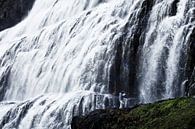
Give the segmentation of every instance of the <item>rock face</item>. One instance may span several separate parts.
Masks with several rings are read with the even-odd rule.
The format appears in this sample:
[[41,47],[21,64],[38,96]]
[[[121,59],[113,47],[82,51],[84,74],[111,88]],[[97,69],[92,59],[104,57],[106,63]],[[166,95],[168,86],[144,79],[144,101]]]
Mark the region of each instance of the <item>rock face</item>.
[[95,111],[84,117],[75,117],[73,120],[72,125],[72,129],[153,129],[151,128],[158,129],[191,129],[195,129],[195,99],[193,98],[183,98],[179,99],[171,100],[155,103],[155,104],[142,105],[140,106],[132,108],[134,109],[122,110],[115,109],[99,110]]
[[189,94],[190,96],[195,95],[195,84],[194,84],[190,87]]
[[0,0],[0,31],[1,31],[14,25],[21,21],[32,7],[32,6],[34,2],[34,0]]
[[[186,92],[186,95],[189,96],[195,95],[195,27],[194,27],[190,36],[189,41],[187,52],[187,63],[185,65],[185,70],[184,75],[186,79],[185,85],[186,89],[185,88]],[[195,14],[195,10],[191,11]],[[194,18],[195,20],[195,16],[194,14]]]
[[[188,72],[187,76],[188,74],[189,85],[188,83],[187,90],[189,87],[189,89],[188,93],[187,91],[188,95],[192,96],[190,95],[195,95],[195,29],[194,27],[193,32],[190,39],[190,45],[188,49],[189,53],[188,51],[188,63],[186,69],[188,70],[187,74]],[[194,14],[195,14],[195,10],[194,9]],[[195,15],[194,16],[195,19]]]
[[[125,25],[124,29],[123,34],[116,42],[117,42],[116,51],[116,57],[114,62],[112,65],[110,77],[112,81],[111,80],[109,85],[110,89],[110,93],[115,94],[113,95],[118,95],[120,91],[125,91],[125,93],[127,93],[129,97],[133,97],[133,98],[137,96],[138,90],[136,79],[137,75],[139,74],[137,70],[139,66],[140,47],[141,48],[143,44],[143,39],[145,38],[143,32],[147,31],[146,30],[147,23],[149,16],[151,9],[152,11],[153,4],[153,0],[149,1],[145,0],[142,4],[141,8],[142,8],[140,12],[138,13],[136,17],[133,15],[129,18],[129,22]],[[136,26],[134,28],[133,35],[129,35],[128,29],[132,27],[132,26]],[[124,48],[123,44],[127,44]],[[128,65],[128,68],[123,67]],[[131,20],[134,19],[136,20]]]

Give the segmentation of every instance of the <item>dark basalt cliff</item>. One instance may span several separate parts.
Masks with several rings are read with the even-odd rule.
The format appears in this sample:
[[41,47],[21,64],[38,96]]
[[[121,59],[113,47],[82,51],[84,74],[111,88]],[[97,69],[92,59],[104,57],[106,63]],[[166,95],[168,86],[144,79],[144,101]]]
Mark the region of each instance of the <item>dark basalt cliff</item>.
[[0,0],[0,31],[1,31],[12,26],[13,26],[22,20],[25,16],[26,14],[27,16],[28,11],[31,9],[34,2],[34,0]]
[[[189,79],[188,78],[189,82],[188,80],[186,88],[187,90],[187,94],[190,95],[195,95],[195,29],[194,27],[193,32],[191,35],[189,48],[188,46],[188,62],[186,66],[186,72]],[[194,19],[195,17],[195,9],[194,11]]]
[[[116,57],[114,63],[112,64],[110,76],[111,80],[109,85],[110,89],[110,93],[115,94],[113,95],[118,95],[120,91],[125,91],[128,95],[130,97],[136,98],[138,91],[137,83],[136,80],[138,72],[140,53],[141,49],[143,45],[143,40],[145,37],[144,33],[146,30],[147,22],[149,18],[150,11],[152,10],[154,0],[144,0],[144,1],[141,6],[142,10],[138,13],[136,17],[133,15],[129,17],[129,21],[125,26],[123,29],[123,35],[115,42],[117,42],[116,51]],[[133,34],[129,35],[128,28],[132,28],[130,27],[134,26]],[[129,71],[123,66],[128,66]],[[124,48],[123,44],[127,44]]]
[[195,98],[182,98],[178,99],[159,102],[152,104],[138,106],[131,109],[121,110],[117,109],[97,110],[84,117],[75,117],[73,120],[72,125],[72,129],[195,129]]

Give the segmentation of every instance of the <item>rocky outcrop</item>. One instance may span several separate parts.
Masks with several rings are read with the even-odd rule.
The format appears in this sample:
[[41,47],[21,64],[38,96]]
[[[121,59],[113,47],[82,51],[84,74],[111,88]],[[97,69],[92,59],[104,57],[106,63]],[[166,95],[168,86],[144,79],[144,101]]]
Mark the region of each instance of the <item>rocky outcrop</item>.
[[32,7],[32,6],[34,2],[34,0],[0,0],[0,31],[1,31],[14,25],[21,21]]
[[[189,96],[195,95],[195,25],[192,30],[192,32],[190,36],[187,52],[187,61],[185,69],[185,75],[187,79],[185,86],[186,86],[186,94]],[[194,9],[194,13],[195,15],[195,11]],[[195,20],[195,17],[194,18]]]
[[73,120],[72,125],[72,129],[177,129],[195,129],[195,98],[182,98],[178,99],[172,100],[157,102],[159,103],[138,106],[131,109],[127,109],[121,110],[117,109],[97,110],[84,117],[75,117]]
[[193,32],[191,38],[191,42],[189,50],[190,50],[189,58],[190,57],[191,58],[191,62],[189,63],[190,67],[191,74],[189,74],[190,76],[189,77],[190,83],[189,84],[190,90],[189,91],[190,95],[195,95],[195,29],[194,27]]

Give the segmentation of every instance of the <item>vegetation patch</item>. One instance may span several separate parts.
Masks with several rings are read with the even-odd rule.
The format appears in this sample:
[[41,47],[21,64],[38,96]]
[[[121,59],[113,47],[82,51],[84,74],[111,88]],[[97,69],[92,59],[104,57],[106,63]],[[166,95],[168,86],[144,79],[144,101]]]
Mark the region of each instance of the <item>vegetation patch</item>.
[[73,120],[72,125],[72,129],[195,129],[195,98],[189,97],[191,98],[181,98],[170,100],[163,101],[152,104],[142,105],[135,107],[131,109],[125,109],[121,110],[119,109],[115,109],[97,110],[93,112],[86,116],[80,117],[75,117]]

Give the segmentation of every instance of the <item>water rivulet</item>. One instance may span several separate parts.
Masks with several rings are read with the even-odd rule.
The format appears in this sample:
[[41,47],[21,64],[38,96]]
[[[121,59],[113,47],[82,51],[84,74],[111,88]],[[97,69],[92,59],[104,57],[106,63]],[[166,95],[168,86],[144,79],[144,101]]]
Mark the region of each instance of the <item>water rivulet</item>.
[[194,64],[195,41],[194,37],[195,33],[195,0],[70,0],[36,0],[28,16],[21,22],[15,26],[0,32],[0,128],[5,129],[70,129],[71,118],[76,115],[82,115],[96,109],[119,107],[118,94],[122,91],[126,93],[128,98],[125,106],[131,106],[136,103],[144,103],[153,102],[158,100],[183,96],[188,93],[189,88],[194,85],[194,77],[195,73]]

